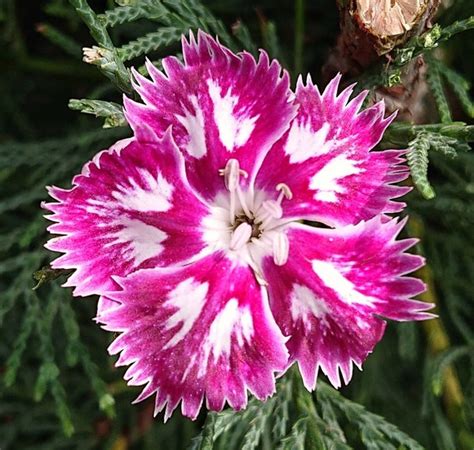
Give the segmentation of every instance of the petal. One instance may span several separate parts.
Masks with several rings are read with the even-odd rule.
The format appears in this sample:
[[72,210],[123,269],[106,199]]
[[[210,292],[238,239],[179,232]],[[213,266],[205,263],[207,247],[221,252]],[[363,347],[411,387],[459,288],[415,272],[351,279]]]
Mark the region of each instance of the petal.
[[274,372],[286,369],[288,357],[284,339],[271,314],[265,289],[258,285],[250,269],[235,264],[217,252],[187,267],[177,268],[141,270],[119,281],[124,291],[110,293],[110,298],[120,304],[116,309],[107,311],[100,319],[107,330],[121,333],[108,350],[113,354],[121,352],[117,365],[131,365],[124,376],[131,385],[146,385],[137,402],[156,393],[155,414],[166,407],[165,420],[170,416],[180,401],[183,415],[195,419],[205,397],[208,409],[220,411],[226,402],[235,409],[245,408],[247,401],[247,389],[260,399],[265,399],[275,391]]
[[244,52],[236,55],[208,35],[200,31],[196,42],[191,33],[189,42],[183,37],[183,51],[185,63],[181,64],[176,58],[166,58],[162,61],[167,75],[162,73],[148,61],[147,67],[152,81],[135,72],[135,88],[143,99],[144,105],[125,99],[126,116],[133,128],[145,123],[161,136],[171,124],[176,141],[185,156],[190,183],[209,200],[222,188],[222,180],[218,175],[218,170],[224,168],[229,157],[238,159],[241,168],[247,172],[252,180],[266,153],[286,130],[295,113],[295,108],[290,100],[293,96],[289,88],[289,76],[276,61],[269,62],[268,55],[263,51],[257,63],[250,54]]
[[285,205],[285,216],[319,221],[331,226],[354,224],[362,220],[367,220],[382,212],[386,213],[400,211],[405,204],[393,202],[392,198],[398,197],[408,192],[409,188],[390,185],[408,177],[408,168],[403,163],[403,151],[391,151],[369,152],[379,141],[394,116],[384,119],[384,104],[379,103],[359,113],[366,92],[348,102],[353,85],[336,95],[340,76],[336,76],[329,84],[322,95],[309,79],[305,87],[300,79],[297,86],[296,99],[300,108],[287,133],[279,140],[268,154],[257,177],[257,186],[274,194],[277,183],[287,183],[293,194],[293,200]]
[[54,268],[77,269],[64,286],[76,286],[74,294],[82,296],[101,293],[114,288],[115,284],[110,275],[125,275],[138,269],[181,263],[199,253],[205,246],[199,231],[200,220],[207,214],[207,207],[194,195],[185,178],[184,160],[168,132],[162,139],[148,145],[131,139],[100,153],[82,169],[82,173],[74,178],[72,189],[66,190],[55,187],[49,188],[49,193],[58,202],[43,204],[53,214],[46,217],[56,223],[47,228],[51,233],[63,235],[52,239],[46,245],[47,249],[65,254],[51,263]]
[[264,275],[269,285],[270,306],[277,322],[284,334],[290,336],[287,346],[290,353],[290,359],[298,362],[307,389],[314,389],[319,368],[324,372],[335,387],[341,386],[340,372],[345,383],[352,377],[352,362],[359,367],[383,335],[385,324],[378,316],[399,320],[419,320],[431,318],[431,314],[424,312],[434,305],[410,299],[425,290],[425,286],[420,280],[403,276],[424,264],[423,258],[403,252],[417,241],[411,239],[398,241],[394,240],[405,222],[387,221],[382,215],[369,221],[335,230],[313,228],[297,223],[289,229],[290,252],[288,262],[282,267],[276,266],[270,258],[264,261]]

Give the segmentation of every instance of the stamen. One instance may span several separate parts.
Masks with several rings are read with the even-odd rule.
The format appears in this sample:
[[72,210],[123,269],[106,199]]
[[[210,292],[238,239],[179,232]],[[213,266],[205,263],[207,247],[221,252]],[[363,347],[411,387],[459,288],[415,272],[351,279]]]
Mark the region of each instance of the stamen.
[[273,259],[275,264],[279,266],[283,265],[287,262],[289,254],[289,241],[287,235],[283,232],[279,232],[274,236],[273,243]]
[[251,237],[251,242],[257,246],[263,249],[266,249],[266,245],[262,242],[262,239],[259,239],[255,237],[253,237],[252,239]]
[[235,191],[230,191],[229,208],[229,218],[231,225],[234,225],[235,221],[235,208],[236,204]]
[[245,170],[241,169],[237,159],[232,158],[228,160],[224,169],[219,169],[219,175],[224,177],[225,187],[230,191],[230,203],[229,218],[232,225],[235,223],[235,212],[236,200],[235,195],[236,192],[244,212],[250,217],[250,212],[247,206],[243,195],[239,187],[240,181],[240,175],[248,179],[248,174]]
[[[241,169],[237,159],[232,158],[227,161],[224,169],[219,169],[219,174],[224,177],[225,186],[229,193],[229,218],[231,234],[227,249],[238,252],[237,256],[245,261],[253,271],[258,283],[262,285],[268,285],[261,271],[260,260],[264,255],[272,254],[275,265],[283,265],[288,261],[289,253],[289,240],[284,230],[288,223],[294,220],[283,219],[283,212],[282,203],[285,198],[289,200],[293,199],[293,193],[287,184],[283,183],[276,184],[276,189],[279,193],[276,200],[258,200],[259,205],[255,205],[255,198],[252,202],[253,193],[244,192],[240,186],[240,176],[248,178],[248,173]],[[269,230],[273,232],[268,235]],[[249,247],[249,243],[254,244]]]
[[290,190],[289,186],[284,183],[280,183],[276,185],[276,190],[280,192],[277,202],[281,204],[283,197],[286,197],[290,201],[293,197],[292,191]]
[[261,223],[261,228],[266,229],[271,222],[275,221],[275,219],[279,219],[283,216],[283,211],[278,201],[270,200],[262,202],[260,210],[261,212],[263,209],[263,214],[260,215]]
[[253,218],[254,216],[253,214],[248,207],[247,204],[244,193],[242,191],[240,188],[240,186],[238,186],[237,189],[237,194],[242,208],[246,216],[250,218]]
[[229,219],[231,224],[233,225],[235,221],[235,208],[236,202],[235,193],[237,188],[239,184],[240,172],[239,164],[238,160],[234,159],[229,159],[226,164],[225,168],[219,170],[219,174],[224,177],[225,187],[229,190],[230,194],[230,198]]
[[249,264],[252,269],[253,269],[254,275],[258,284],[262,286],[268,286],[268,282],[264,279],[263,275],[258,271],[258,268],[254,267],[250,264]]
[[231,192],[236,190],[239,184],[240,176],[243,176],[244,178],[248,178],[248,172],[240,168],[239,163],[237,159],[232,158],[228,160],[224,169],[219,169],[219,175],[224,176],[224,180],[226,188]]
[[239,169],[240,173],[240,175],[242,175],[246,180],[248,177],[248,172],[243,169]]
[[274,218],[278,219],[282,217],[283,213],[283,211],[278,201],[271,200],[267,200],[262,203],[262,208],[273,218]]
[[[248,250],[246,261],[253,271],[257,282],[259,284],[262,286],[268,286],[268,282],[265,279],[261,271],[260,264],[257,262],[259,258],[252,254],[252,249],[249,247],[247,247],[247,252]],[[261,244],[256,238],[252,238],[252,242],[256,243]]]
[[244,222],[237,227],[232,234],[230,244],[230,250],[238,250],[242,248],[251,238],[252,232],[252,227],[249,223]]
[[240,172],[239,164],[238,160],[234,159],[229,159],[226,164],[225,169],[219,171],[220,175],[224,176],[225,187],[231,192],[235,191],[239,184]]

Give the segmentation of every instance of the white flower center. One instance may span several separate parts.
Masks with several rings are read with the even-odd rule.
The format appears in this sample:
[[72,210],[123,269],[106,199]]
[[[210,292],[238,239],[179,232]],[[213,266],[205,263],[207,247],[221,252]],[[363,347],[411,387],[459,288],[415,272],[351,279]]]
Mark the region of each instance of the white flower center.
[[284,201],[292,199],[292,192],[286,184],[280,183],[274,187],[279,193],[276,199],[269,199],[267,193],[250,189],[242,190],[240,183],[241,176],[247,178],[248,174],[240,168],[239,163],[236,159],[230,159],[227,163],[225,168],[218,171],[224,178],[226,190],[217,195],[210,213],[203,221],[204,239],[213,250],[223,250],[231,258],[248,265],[253,269],[257,280],[260,284],[267,284],[262,274],[261,265],[263,258],[267,256],[272,256],[275,264],[283,265],[287,262],[289,250],[289,243],[285,229],[291,221],[283,218]]

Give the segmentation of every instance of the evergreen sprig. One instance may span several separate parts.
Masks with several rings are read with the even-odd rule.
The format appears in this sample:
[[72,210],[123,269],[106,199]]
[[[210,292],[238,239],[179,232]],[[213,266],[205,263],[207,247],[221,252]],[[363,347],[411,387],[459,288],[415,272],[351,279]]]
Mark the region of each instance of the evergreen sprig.
[[[60,358],[73,368],[80,365],[83,376],[91,386],[100,408],[110,416],[114,414],[113,405],[114,401],[78,333],[79,327],[70,310],[70,306],[63,303],[69,301],[69,293],[53,283],[33,291],[34,284],[33,273],[43,266],[48,256],[41,244],[46,223],[42,217],[34,215],[33,219],[18,224],[14,232],[6,232],[0,228],[0,237],[9,241],[10,245],[0,246],[0,266],[2,297],[0,304],[0,322],[23,309],[16,336],[11,337],[11,350],[4,366],[3,384],[11,390],[23,376],[22,367],[33,349],[36,360],[36,373],[31,382],[31,399],[44,403],[49,394],[55,405],[54,411],[59,419],[64,434],[69,436],[74,432],[75,426],[62,376],[65,370]],[[20,205],[27,209],[38,210],[37,200],[46,198],[45,184],[61,181],[65,176],[80,168],[81,164],[107,142],[120,136],[120,128],[108,131],[99,130],[74,134],[65,138],[27,144],[0,144],[0,160],[10,161],[8,176],[15,177],[17,173],[32,172],[35,176],[23,176],[21,189],[17,188],[15,193],[0,197],[0,207],[5,212],[3,217],[7,219],[9,212]],[[67,343],[64,357],[58,358],[58,344],[55,340],[55,323],[58,319],[63,322]],[[6,257],[14,248],[14,256]]]
[[474,141],[474,127],[461,123],[451,122],[444,124],[414,125],[399,123],[393,124],[389,129],[384,137],[384,142],[408,147],[407,158],[411,173],[413,182],[423,196],[427,199],[431,199],[435,197],[435,192],[428,180],[429,152],[434,151],[441,153],[449,157],[454,158],[461,152],[465,152],[470,150],[469,142]]
[[388,448],[399,448],[401,446],[409,450],[423,450],[422,446],[395,426],[380,416],[372,413],[368,411],[361,405],[343,397],[340,393],[330,387],[326,384],[320,382],[316,396],[321,403],[328,403],[335,409],[346,416],[349,421],[359,427],[361,439],[368,449],[384,450]]
[[445,81],[453,91],[467,115],[472,118],[474,117],[474,102],[471,100],[469,92],[471,87],[469,81],[448,66],[440,60],[433,57],[429,58],[429,66],[435,70]]
[[438,65],[433,62],[433,58],[429,58],[428,61],[429,68],[427,72],[427,80],[436,103],[437,108],[441,122],[446,123],[452,122],[452,118],[448,101],[445,94],[442,81],[442,75]]
[[[228,409],[220,413],[209,413],[201,435],[194,441],[192,448],[221,449],[231,450],[238,449],[253,450],[259,448],[264,441],[267,447],[285,450],[302,449],[328,450],[333,449],[347,450],[358,447],[358,441],[369,448],[379,450],[401,446],[409,450],[423,450],[422,446],[396,427],[381,417],[366,410],[360,405],[347,399],[323,382],[319,381],[315,397],[304,388],[296,371],[291,371],[278,383],[276,395],[266,401],[263,405],[255,399],[251,399],[245,411],[237,414]],[[359,430],[357,436],[346,435],[344,431],[347,423]],[[286,410],[283,426],[280,413],[283,403]]]
[[155,32],[150,33],[126,44],[118,49],[119,55],[123,61],[128,61],[144,54],[148,54],[153,51],[160,49],[166,48],[180,40],[181,36],[186,30],[175,27],[162,27]]
[[415,36],[401,49],[396,49],[393,65],[396,69],[404,66],[413,59],[422,54],[437,47],[441,43],[448,40],[457,34],[474,28],[474,15],[463,20],[457,21],[444,28],[437,24],[420,36]]
[[126,23],[132,22],[144,18],[148,20],[169,20],[169,11],[160,1],[140,1],[135,4],[118,7],[108,10],[103,13],[98,15],[98,19],[107,27],[112,27]]
[[68,105],[70,109],[79,111],[87,114],[91,114],[97,117],[103,117],[105,120],[103,127],[107,128],[127,126],[123,111],[122,106],[117,103],[99,100],[81,99],[70,99]]
[[407,160],[410,169],[413,182],[422,195],[427,199],[431,199],[435,197],[435,193],[431,185],[428,180],[428,166],[429,162],[428,157],[428,153],[431,146],[428,132],[419,132],[416,136],[408,145]]
[[131,92],[130,74],[125,67],[123,61],[121,60],[106,28],[88,4],[86,0],[69,0],[71,4],[87,26],[92,36],[100,46],[94,49],[95,54],[95,58],[89,58],[89,61],[97,65],[110,80],[121,90],[125,92]]

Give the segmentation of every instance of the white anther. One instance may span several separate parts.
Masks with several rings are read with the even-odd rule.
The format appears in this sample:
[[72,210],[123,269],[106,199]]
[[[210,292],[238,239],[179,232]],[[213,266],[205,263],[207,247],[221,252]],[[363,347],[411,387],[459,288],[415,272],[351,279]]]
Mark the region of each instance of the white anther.
[[262,207],[266,213],[267,212],[272,218],[278,219],[282,217],[283,213],[282,207],[278,201],[271,200],[267,200],[262,203]]
[[219,169],[219,175],[224,177],[225,186],[228,190],[232,192],[236,190],[239,185],[240,177],[248,178],[248,172],[240,168],[239,163],[237,159],[229,159],[226,164],[225,169]]
[[280,232],[275,235],[273,239],[273,259],[275,264],[279,266],[283,265],[287,262],[289,253],[289,241],[287,236],[285,232]]
[[230,250],[238,250],[242,248],[250,240],[252,233],[252,226],[246,222],[242,223],[233,231],[230,242]]
[[239,184],[240,174],[239,162],[235,159],[229,159],[226,164],[225,169],[219,171],[220,174],[224,176],[224,180],[226,188],[231,192],[234,192]]
[[276,185],[276,190],[280,192],[279,196],[278,201],[281,202],[283,198],[283,196],[287,198],[289,200],[291,200],[293,197],[292,191],[290,190],[289,186],[284,183],[280,183]]

